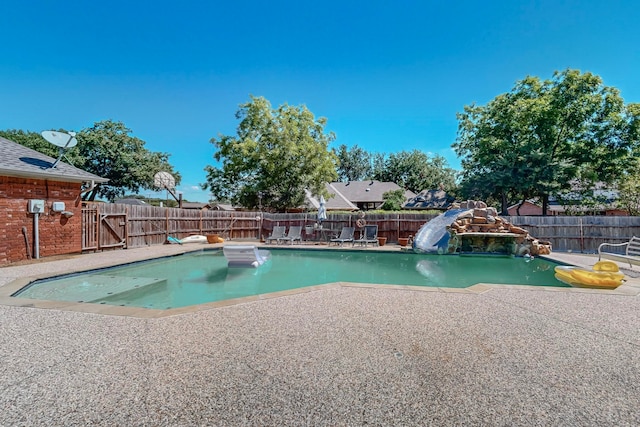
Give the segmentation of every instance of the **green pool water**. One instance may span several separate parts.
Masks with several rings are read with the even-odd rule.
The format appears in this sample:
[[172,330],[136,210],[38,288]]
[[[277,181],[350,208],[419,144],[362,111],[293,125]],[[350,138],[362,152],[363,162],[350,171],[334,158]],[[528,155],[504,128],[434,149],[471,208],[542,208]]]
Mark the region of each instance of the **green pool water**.
[[541,259],[527,260],[513,257],[425,255],[406,252],[336,251],[274,249],[270,260],[259,268],[229,268],[221,251],[206,251],[153,260],[75,275],[35,282],[13,295],[25,298],[106,304],[161,309],[175,308],[334,282],[347,282],[463,288],[479,283],[512,284],[567,287],[554,278],[554,263]]

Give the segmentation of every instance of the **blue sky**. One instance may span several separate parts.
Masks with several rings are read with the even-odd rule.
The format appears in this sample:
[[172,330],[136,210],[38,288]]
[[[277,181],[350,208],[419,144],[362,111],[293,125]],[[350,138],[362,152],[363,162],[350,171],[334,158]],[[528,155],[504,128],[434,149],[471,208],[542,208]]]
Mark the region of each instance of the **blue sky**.
[[5,2],[0,9],[0,128],[38,131],[61,128],[78,131],[98,121],[110,119],[124,122],[149,150],[171,153],[170,161],[184,178],[178,189],[190,201],[208,201],[208,194],[197,187],[205,180],[204,166],[214,163],[211,138],[221,134],[235,134],[237,105],[248,101],[250,95],[266,97],[275,107],[284,103],[307,106],[315,115],[328,118],[327,130],[337,133],[335,144],[358,145],[370,151],[387,153],[415,149],[444,156],[456,170],[460,163],[451,149],[457,130],[456,113],[471,103],[485,104],[528,74],[550,79],[554,71],[572,68],[599,74],[607,85],[617,87],[627,103],[640,102],[640,2],[611,0],[553,1],[334,1],[312,2],[288,1],[125,1],[95,2],[72,0],[35,2]]

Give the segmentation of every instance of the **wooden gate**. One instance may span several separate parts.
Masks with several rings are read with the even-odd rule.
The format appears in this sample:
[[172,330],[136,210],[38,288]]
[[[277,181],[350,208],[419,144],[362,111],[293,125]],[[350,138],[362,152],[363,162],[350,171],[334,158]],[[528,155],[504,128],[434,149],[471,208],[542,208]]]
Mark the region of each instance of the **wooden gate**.
[[116,211],[106,212],[113,209],[101,209],[100,205],[83,206],[82,213],[83,224],[82,229],[82,250],[99,250],[109,248],[127,248],[127,211]]

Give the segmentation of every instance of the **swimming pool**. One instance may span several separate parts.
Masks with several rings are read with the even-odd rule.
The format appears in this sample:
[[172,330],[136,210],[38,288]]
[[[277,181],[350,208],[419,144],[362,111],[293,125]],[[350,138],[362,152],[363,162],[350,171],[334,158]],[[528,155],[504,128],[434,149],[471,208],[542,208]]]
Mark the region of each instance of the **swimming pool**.
[[12,295],[22,298],[90,303],[159,309],[163,310],[336,282],[345,282],[459,288],[465,288],[478,283],[513,284],[540,286],[569,287],[555,279],[553,267],[558,264],[542,259],[527,260],[513,257],[447,256],[417,254],[409,252],[395,253],[372,251],[281,249],[273,249],[271,260],[259,268],[229,268],[221,251],[204,251],[163,258],[34,282]]

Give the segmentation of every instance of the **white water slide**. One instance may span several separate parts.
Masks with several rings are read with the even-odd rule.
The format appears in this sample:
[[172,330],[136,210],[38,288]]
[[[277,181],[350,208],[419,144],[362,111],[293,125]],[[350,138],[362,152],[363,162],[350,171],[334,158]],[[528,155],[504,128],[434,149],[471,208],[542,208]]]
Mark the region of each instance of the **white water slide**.
[[460,214],[469,210],[467,209],[452,209],[442,214],[426,223],[419,229],[414,238],[413,245],[413,251],[425,253],[437,253],[442,254],[446,253],[450,237],[446,227],[456,220]]

